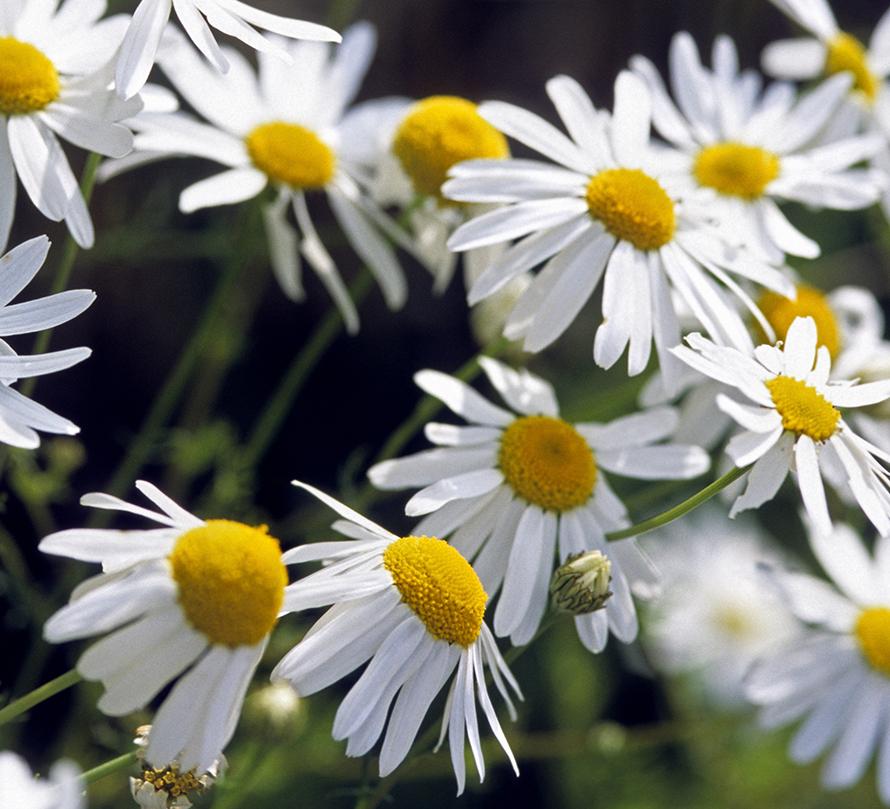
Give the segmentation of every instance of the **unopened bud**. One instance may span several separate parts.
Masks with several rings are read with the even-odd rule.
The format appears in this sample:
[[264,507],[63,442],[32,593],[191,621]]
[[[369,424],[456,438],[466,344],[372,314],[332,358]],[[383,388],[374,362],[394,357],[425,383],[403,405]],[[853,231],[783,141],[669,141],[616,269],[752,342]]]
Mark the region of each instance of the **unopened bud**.
[[565,563],[555,570],[550,585],[550,592],[555,606],[562,611],[578,615],[590,613],[603,608],[612,593],[609,589],[611,578],[611,564],[608,558],[597,549],[568,557]]
[[137,730],[137,736],[134,742],[140,748],[137,754],[142,770],[140,778],[130,778],[131,795],[138,805],[144,809],[189,809],[192,805],[190,797],[203,793],[211,787],[226,765],[226,758],[221,755],[206,772],[198,775],[195,770],[181,772],[178,762],[174,761],[161,766],[153,766],[144,760],[144,751],[147,746],[151,725],[142,725]]

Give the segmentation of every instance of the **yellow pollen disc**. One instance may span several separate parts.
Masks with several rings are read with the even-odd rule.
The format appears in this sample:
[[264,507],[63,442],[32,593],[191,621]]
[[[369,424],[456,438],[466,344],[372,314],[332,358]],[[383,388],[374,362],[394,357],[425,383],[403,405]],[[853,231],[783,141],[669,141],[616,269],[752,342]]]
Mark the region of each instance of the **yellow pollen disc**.
[[[841,346],[841,336],[838,321],[824,294],[815,288],[803,284],[796,286],[797,296],[795,301],[772,291],[765,292],[758,301],[758,306],[776,333],[776,338],[783,341],[792,322],[798,317],[812,317],[816,324],[818,344],[827,348],[833,359],[839,354]],[[766,334],[758,326],[758,335],[761,342],[766,342]]]
[[765,382],[776,408],[782,419],[783,428],[799,435],[806,435],[815,441],[820,442],[828,439],[835,433],[841,413],[814,388],[797,379],[785,376],[779,376]]
[[876,100],[880,84],[879,80],[868,66],[867,55],[865,48],[857,38],[849,34],[841,32],[828,45],[825,65],[824,69],[826,74],[831,75],[841,72],[849,72],[853,74],[854,80],[854,89],[860,91],[871,103]]
[[315,133],[301,125],[279,121],[274,121],[257,126],[245,137],[245,145],[253,164],[273,181],[284,184],[296,189],[321,189],[334,177],[336,160],[335,153]]
[[34,46],[11,37],[0,37],[0,115],[18,115],[31,113],[41,110],[57,98],[60,91],[60,85],[58,73],[51,60]]
[[655,250],[670,242],[674,235],[676,224],[674,203],[659,182],[641,170],[620,168],[605,170],[592,177],[587,186],[586,199],[591,216],[601,222],[609,232],[618,238],[627,241],[640,250]]
[[142,780],[152,785],[156,792],[163,791],[174,797],[183,796],[203,791],[204,786],[195,775],[195,770],[190,770],[182,774],[175,762],[165,768],[147,768],[143,770]]
[[468,648],[475,641],[481,631],[487,596],[478,577],[472,567],[456,549],[443,540],[424,536],[407,536],[394,541],[384,550],[383,561],[404,601],[420,619],[433,637]]
[[597,468],[594,455],[586,441],[571,425],[560,419],[546,416],[517,417],[503,432],[500,445],[499,464],[507,482],[520,497],[547,510],[561,512],[573,509],[587,502],[593,492],[597,476]]
[[179,537],[169,558],[173,577],[177,584],[179,602],[189,623],[212,643],[232,647],[257,644],[269,633],[276,621],[287,583],[287,576],[278,541],[267,534],[265,526],[258,528],[227,520],[208,520],[205,525],[190,530]]
[[767,185],[778,177],[780,172],[780,161],[778,155],[761,148],[733,142],[725,142],[702,148],[696,157],[693,168],[694,176],[700,185],[712,188],[724,195],[740,197],[746,200],[753,200],[762,196]]
[[854,631],[862,652],[872,667],[886,675],[890,676],[890,609],[883,607],[874,607],[863,610],[859,615]]
[[479,115],[475,104],[463,98],[448,96],[432,96],[414,104],[395,133],[392,149],[412,183],[416,192],[423,195],[438,197],[442,202],[441,187],[451,166],[465,160],[483,158],[503,159],[510,153],[504,136]]

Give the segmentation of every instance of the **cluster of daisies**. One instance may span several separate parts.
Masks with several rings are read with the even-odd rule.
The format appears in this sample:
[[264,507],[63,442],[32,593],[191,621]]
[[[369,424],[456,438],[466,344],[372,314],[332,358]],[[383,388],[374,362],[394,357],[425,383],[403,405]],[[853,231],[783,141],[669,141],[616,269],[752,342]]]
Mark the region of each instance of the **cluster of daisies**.
[[[141,0],[133,14],[106,17],[103,0],[7,0],[0,15],[0,245],[11,231],[18,179],[33,204],[84,248],[94,243],[93,222],[59,139],[106,159],[97,176],[111,182],[149,162],[200,156],[222,168],[181,191],[182,212],[259,200],[273,271],[289,299],[304,298],[303,262],[319,277],[352,334],[360,330],[358,311],[316,224],[323,201],[393,311],[406,302],[405,254],[428,270],[438,290],[450,285],[459,262],[479,332],[502,335],[534,354],[555,343],[576,319],[594,320],[592,360],[603,369],[626,357],[628,375],[648,374],[635,411],[606,423],[567,421],[547,380],[485,355],[478,362],[497,402],[454,376],[423,369],[415,383],[463,421],[424,425],[432,448],[376,464],[366,474],[379,490],[412,490],[404,512],[418,520],[409,535],[397,536],[306,483],[294,483],[337,513],[336,539],[283,549],[266,527],[194,516],[145,480],[135,483],[151,508],[95,492],[82,505],[146,517],[146,530],[68,529],[43,538],[41,551],[101,566],[46,623],[44,635],[53,644],[100,636],[78,659],[78,674],[105,687],[97,708],[108,716],[127,716],[166,693],[140,742],[142,774],[131,780],[133,797],[144,807],[184,807],[220,773],[249,687],[279,619],[307,610],[326,610],[271,673],[303,697],[351,677],[331,730],[350,756],[364,756],[378,745],[381,778],[404,762],[440,694],[444,700],[438,746],[447,742],[459,794],[465,786],[465,746],[484,778],[480,717],[519,773],[491,693],[513,719],[521,691],[498,646],[531,644],[554,605],[572,614],[579,640],[592,653],[639,637],[638,601],[660,596],[662,566],[671,585],[651,609],[651,648],[669,671],[702,671],[715,700],[762,705],[765,727],[802,721],[789,753],[804,763],[830,749],[822,780],[831,789],[858,782],[877,750],[877,784],[883,802],[890,804],[890,355],[879,304],[861,287],[819,291],[785,263],[788,257],[816,258],[820,244],[786,218],[786,201],[829,210],[861,210],[881,202],[890,215],[890,15],[879,22],[869,47],[839,28],[825,0],[773,0],[809,37],[771,44],[762,60],[775,82],[741,66],[731,38],[718,37],[707,65],[688,33],[673,37],[667,78],[640,55],[615,80],[612,111],[597,109],[575,79],[558,75],[545,86],[557,116],[551,121],[513,104],[442,96],[355,101],[375,53],[375,29],[359,22],[340,35],[322,25],[274,16],[237,0]],[[27,449],[39,446],[39,432],[73,434],[78,427],[17,391],[15,381],[66,369],[90,356],[85,347],[22,356],[0,340],[0,442]],[[70,290],[12,304],[48,257],[49,241],[43,235],[11,248],[0,260],[0,335],[12,336],[52,329],[93,304],[92,291]],[[614,480],[690,481],[710,471],[713,454],[732,501],[640,541]],[[752,523],[720,521],[773,500],[790,474],[796,484],[812,549],[834,587],[769,548]],[[63,762],[48,779],[34,780],[21,758],[0,752],[0,805],[81,806],[80,772]],[[215,39],[214,28],[256,50],[256,64]],[[867,518],[867,532],[836,520],[844,508]],[[601,318],[584,308],[600,288]],[[312,563],[322,567],[298,576],[287,567]],[[156,64],[167,85],[147,83]]]

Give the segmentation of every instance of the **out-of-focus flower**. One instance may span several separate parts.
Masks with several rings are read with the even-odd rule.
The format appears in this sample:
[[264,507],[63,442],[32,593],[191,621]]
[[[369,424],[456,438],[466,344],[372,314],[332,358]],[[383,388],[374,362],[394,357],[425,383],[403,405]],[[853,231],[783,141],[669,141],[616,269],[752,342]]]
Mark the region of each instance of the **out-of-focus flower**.
[[731,276],[739,276],[791,295],[791,283],[776,269],[728,245],[722,232],[709,224],[710,212],[696,193],[679,196],[685,181],[670,172],[669,150],[650,144],[651,96],[642,78],[625,71],[616,80],[614,114],[597,112],[579,84],[564,75],[552,79],[546,86],[570,137],[530,112],[506,103],[486,102],[479,106],[479,114],[494,126],[559,164],[523,159],[473,161],[455,166],[442,192],[451,200],[494,204],[497,208],[460,226],[448,242],[452,250],[463,251],[518,240],[478,278],[468,294],[471,305],[495,293],[515,277],[543,263],[543,267],[508,317],[504,332],[509,339],[523,338],[526,351],[540,351],[563,334],[603,278],[603,317],[594,342],[594,361],[608,369],[628,348],[628,372],[635,376],[646,368],[654,341],[662,371],[670,380],[679,367],[667,351],[681,339],[670,288],[681,295],[697,319],[716,340],[733,344],[748,341],[745,325],[727,295],[727,290],[747,298]]
[[319,24],[279,16],[255,8],[238,0],[141,0],[123,39],[115,70],[115,83],[120,97],[129,98],[138,93],[145,83],[153,65],[171,10],[175,10],[178,18],[191,41],[219,72],[227,73],[231,64],[216,41],[211,27],[237,38],[249,46],[261,52],[270,53],[288,63],[290,56],[281,44],[261,34],[252,26],[284,36],[298,39],[339,42],[341,37],[334,30]]
[[843,789],[861,780],[872,757],[877,754],[877,788],[883,802],[890,805],[890,565],[890,536],[879,537],[872,557],[851,527],[838,523],[830,534],[811,529],[810,542],[816,557],[836,587],[807,574],[768,568],[767,573],[798,620],[807,626],[797,639],[756,663],[747,679],[746,693],[750,701],[763,707],[760,716],[763,727],[776,728],[804,719],[788,750],[792,760],[807,764],[832,748],[822,770],[822,784],[830,789]]
[[826,468],[833,468],[849,488],[862,510],[882,533],[890,532],[890,478],[878,459],[890,462],[890,456],[852,431],[838,408],[860,408],[890,399],[890,380],[862,384],[846,381],[830,381],[831,355],[826,345],[819,346],[815,321],[810,317],[798,318],[790,325],[782,348],[762,344],[747,354],[730,347],[718,346],[696,333],[685,338],[691,347],[679,346],[672,351],[695,370],[736,389],[753,404],[746,404],[719,393],[716,399],[718,407],[745,429],[730,440],[725,450],[738,468],[753,464],[744,493],[736,499],[729,516],[750,508],[757,508],[774,496],[790,470],[794,469],[804,506],[819,531],[829,532],[831,524],[822,478]]
[[151,731],[151,725],[137,727],[137,735],[134,741],[139,748],[137,755],[142,768],[140,777],[130,777],[130,792],[137,804],[144,809],[189,809],[192,805],[190,796],[200,795],[210,789],[228,764],[225,758],[221,753],[219,759],[213,761],[207,770],[198,775],[194,769],[183,772],[178,762],[173,761],[161,766],[156,766],[145,761],[145,749],[148,745]]
[[644,538],[642,542],[662,574],[662,592],[647,610],[646,635],[652,642],[654,663],[672,673],[688,673],[698,677],[710,699],[721,706],[736,707],[744,700],[743,677],[756,658],[789,638],[796,629],[796,622],[774,590],[767,585],[757,568],[757,561],[776,559],[755,522],[730,522],[718,506],[707,507]]
[[123,36],[127,18],[120,14],[99,22],[107,4],[102,0],[86,3],[68,0],[62,4],[35,2],[5,4],[0,17],[0,217],[0,248],[6,244],[14,214],[17,176],[31,200],[44,216],[54,221],[65,221],[73,238],[81,247],[91,247],[94,239],[93,225],[77,182],[59,142],[60,138],[86,150],[112,157],[123,157],[133,148],[132,131],[118,122],[135,114],[142,107],[138,96],[125,103],[119,100],[112,89],[109,62]]
[[[0,442],[26,449],[36,448],[41,442],[37,431],[70,435],[80,432],[77,426],[19,393],[12,385],[17,379],[40,376],[69,368],[90,356],[91,349],[83,347],[50,352],[39,355],[18,355],[4,340],[0,338]],[[0,258],[0,334],[4,337],[30,333],[54,327],[72,319],[89,307],[97,296],[90,290],[71,290],[16,304],[10,303],[33,279],[45,260],[50,244],[46,236],[38,236],[17,246]]]
[[72,529],[51,534],[39,544],[43,552],[102,564],[103,573],[86,581],[72,593],[71,602],[48,619],[43,635],[53,643],[110,633],[82,654],[76,668],[86,679],[102,681],[106,689],[97,706],[107,715],[122,716],[143,707],[168,683],[177,681],[155,717],[144,757],[159,767],[175,760],[182,771],[207,772],[233,735],[249,681],[264,651],[282,603],[287,576],[277,540],[268,535],[264,526],[257,528],[226,520],[203,521],[186,511],[149,483],[140,480],[135,486],[161,511],[146,509],[98,492],[82,497],[82,505],[130,512],[150,519],[162,527],[143,530]]
[[68,761],[58,761],[50,771],[48,779],[34,776],[24,760],[13,752],[0,752],[0,806],[10,809],[84,809],[83,788],[80,778],[80,768]]
[[[339,308],[350,333],[358,331],[358,314],[333,260],[321,240],[308,210],[307,195],[323,191],[350,245],[372,271],[391,309],[402,307],[407,294],[405,278],[389,240],[415,252],[414,241],[371,198],[366,187],[379,154],[374,128],[406,103],[399,99],[382,99],[351,107],[376,48],[376,35],[373,26],[361,22],[349,28],[336,51],[325,43],[299,42],[282,43],[291,59],[289,65],[273,55],[259,53],[259,74],[235,51],[226,51],[231,65],[228,75],[218,75],[181,40],[161,54],[160,64],[178,91],[209,123],[200,122],[185,113],[143,114],[131,122],[136,132],[136,150],[147,158],[196,156],[222,163],[228,170],[187,187],[180,196],[180,208],[185,212],[253,199],[271,184],[277,198],[263,209],[273,271],[286,295],[295,300],[304,298],[300,255],[318,275]],[[131,161],[107,164],[99,175],[104,178],[135,164]],[[288,209],[292,210],[298,229],[288,221]]]
[[733,234],[759,257],[776,264],[784,262],[785,253],[814,259],[821,252],[817,242],[797,230],[784,215],[776,202],[793,201],[820,208],[860,209],[877,202],[888,180],[883,171],[850,168],[874,156],[884,147],[884,138],[874,134],[847,138],[813,147],[813,141],[838,110],[853,80],[846,74],[834,76],[797,100],[792,88],[785,83],[771,85],[762,90],[760,78],[750,71],[740,72],[735,44],[725,35],[715,41],[710,71],[701,64],[695,42],[687,32],[675,34],[670,51],[670,77],[676,103],[668,94],[655,66],[643,56],[636,56],[630,64],[646,81],[653,96],[653,126],[683,157],[676,163],[691,185],[709,191],[711,212],[728,234]]
[[489,594],[502,590],[494,613],[494,630],[498,636],[510,636],[513,645],[524,645],[534,637],[548,604],[548,586],[558,557],[561,563],[574,554],[597,549],[610,557],[613,595],[602,610],[574,618],[580,640],[594,653],[604,648],[610,629],[623,643],[636,638],[638,623],[631,590],[646,598],[657,584],[657,574],[632,538],[608,543],[604,533],[630,525],[627,511],[610,486],[604,472],[644,480],[687,479],[700,475],[709,467],[709,456],[696,446],[659,443],[676,427],[676,412],[667,407],[623,417],[606,424],[571,424],[560,418],[558,404],[550,384],[526,371],[517,372],[490,358],[479,359],[489,381],[514,413],[491,403],[459,379],[428,369],[415,375],[416,384],[468,421],[470,426],[429,423],[425,435],[440,448],[377,464],[367,474],[376,487],[385,489],[424,487],[407,502],[407,515],[428,515],[413,532],[446,537],[472,562]]
[[305,637],[277,665],[271,677],[289,681],[301,695],[311,694],[333,683],[368,661],[367,667],[342,702],[334,719],[333,738],[347,740],[347,756],[362,756],[372,748],[386,728],[379,759],[380,777],[392,772],[407,755],[431,703],[450,680],[439,746],[447,736],[459,795],[465,786],[464,740],[466,735],[481,780],[486,774],[477,721],[477,699],[491,729],[518,775],[516,763],[492,704],[485,681],[485,666],[515,719],[515,712],[504,681],[521,697],[520,691],[484,621],[487,594],[469,563],[449,543],[431,536],[397,537],[332,498],[307,485],[293,481],[336,511],[342,518],[333,527],[350,539],[304,545],[285,553],[286,564],[327,559],[329,565],[286,588],[284,611],[331,606]]

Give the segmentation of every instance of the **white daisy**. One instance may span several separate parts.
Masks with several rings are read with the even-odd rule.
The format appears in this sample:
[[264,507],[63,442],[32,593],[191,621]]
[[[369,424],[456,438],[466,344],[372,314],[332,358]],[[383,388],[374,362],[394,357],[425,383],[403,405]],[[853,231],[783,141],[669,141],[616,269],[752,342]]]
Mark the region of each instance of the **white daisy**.
[[624,643],[636,638],[638,623],[631,590],[646,598],[654,591],[658,576],[633,539],[607,543],[604,533],[630,525],[626,509],[610,487],[603,471],[642,480],[687,479],[701,475],[709,466],[709,457],[698,447],[657,443],[670,434],[676,423],[676,412],[666,407],[621,418],[607,424],[571,424],[559,418],[557,401],[550,384],[526,371],[519,372],[484,356],[479,361],[488,379],[514,413],[491,403],[458,379],[429,369],[415,375],[417,385],[471,423],[469,427],[432,423],[426,426],[426,436],[441,447],[375,465],[367,474],[376,487],[390,489],[425,486],[407,502],[407,515],[430,514],[415,527],[415,533],[445,536],[473,564],[489,594],[501,590],[494,617],[494,631],[517,645],[527,644],[535,635],[548,604],[548,586],[557,561],[582,551],[599,550],[612,560],[612,596],[604,609],[574,618],[583,645],[595,653],[605,646],[610,629]]
[[215,40],[211,27],[236,38],[260,52],[270,53],[287,62],[290,56],[281,45],[255,30],[252,26],[292,38],[333,42],[340,42],[340,35],[324,25],[278,16],[255,8],[238,0],[140,0],[122,43],[115,70],[115,84],[122,98],[129,98],[138,93],[148,78],[172,9],[192,42],[217,70],[225,74],[230,68],[229,60]]
[[761,79],[751,71],[740,72],[736,48],[730,37],[719,37],[714,43],[711,71],[701,64],[695,43],[689,33],[681,32],[674,36],[670,50],[670,78],[676,104],[668,94],[653,63],[639,55],[630,61],[634,70],[646,80],[653,97],[653,124],[657,131],[685,157],[679,164],[691,184],[710,191],[713,201],[712,213],[729,230],[736,230],[749,248],[771,263],[782,263],[785,253],[812,258],[820,254],[819,244],[796,229],[785,216],[776,202],[795,201],[814,207],[846,210],[866,207],[878,201],[887,179],[881,171],[850,168],[873,156],[885,146],[883,137],[866,134],[815,147],[811,143],[839,110],[853,79],[845,74],[833,77],[798,99],[790,84],[774,84],[763,89]]
[[763,727],[776,728],[804,719],[789,748],[790,758],[799,763],[809,763],[833,747],[822,769],[822,784],[829,789],[843,789],[861,780],[874,754],[877,758],[876,774],[878,791],[884,804],[890,804],[890,536],[879,537],[872,558],[852,529],[839,523],[830,534],[810,531],[811,548],[837,588],[806,574],[773,569],[767,570],[797,618],[808,626],[795,642],[756,664],[748,677],[746,691],[749,700],[763,707],[760,717]]
[[735,274],[791,295],[789,282],[775,269],[727,247],[720,233],[706,225],[707,210],[690,198],[680,202],[670,174],[664,173],[665,153],[650,146],[651,99],[644,81],[625,71],[616,80],[614,113],[598,113],[578,83],[562,75],[549,81],[546,88],[571,138],[537,116],[510,104],[486,101],[478,112],[499,130],[557,162],[558,166],[535,160],[470,161],[454,167],[442,193],[459,201],[497,204],[498,208],[459,227],[448,243],[457,252],[520,239],[484,272],[469,291],[470,304],[490,296],[519,274],[544,262],[544,267],[512,312],[503,333],[511,339],[523,337],[526,350],[539,351],[555,340],[571,323],[603,277],[603,318],[594,343],[594,360],[604,368],[613,365],[629,345],[628,373],[637,375],[647,366],[653,339],[662,369],[677,370],[667,349],[679,341],[679,328],[669,289],[675,289],[709,333],[720,342],[745,341],[745,325],[729,301],[724,286],[753,308],[753,304],[730,275]]
[[183,771],[207,771],[233,735],[248,684],[266,646],[281,607],[287,576],[277,541],[265,530],[226,520],[203,521],[187,512],[149,483],[139,480],[135,486],[161,511],[150,510],[98,492],[82,497],[82,505],[128,512],[146,517],[162,527],[143,530],[72,529],[51,534],[39,544],[43,552],[102,564],[103,573],[86,581],[72,593],[71,602],[53,615],[44,626],[45,639],[55,643],[110,633],[82,654],[76,668],[85,679],[101,681],[106,689],[97,706],[106,714],[121,717],[145,706],[169,683],[177,681],[156,714],[145,755],[148,763],[162,767],[176,760]]
[[[40,443],[38,432],[73,435],[80,431],[76,425],[26,397],[11,386],[17,379],[41,376],[71,367],[90,356],[91,349],[82,347],[49,352],[39,355],[18,355],[8,343],[0,339],[0,442],[25,449],[35,449]],[[32,280],[45,261],[50,244],[46,236],[38,236],[17,246],[0,258],[0,338],[32,333],[65,323],[86,310],[95,300],[95,293],[89,290],[70,290],[25,302],[10,303]]]
[[829,532],[831,524],[822,479],[827,467],[843,471],[843,478],[866,515],[883,534],[890,531],[890,477],[878,459],[890,462],[890,456],[852,431],[838,408],[859,408],[890,399],[890,380],[861,384],[843,381],[829,381],[832,360],[826,345],[817,346],[817,330],[813,317],[797,318],[789,328],[783,346],[760,345],[751,353],[717,345],[696,333],[685,338],[691,347],[678,346],[672,351],[691,367],[710,377],[737,389],[751,404],[744,404],[720,393],[716,405],[745,429],[730,440],[725,450],[738,468],[753,464],[744,493],[735,500],[730,516],[746,509],[758,507],[775,495],[790,470],[794,469],[806,512],[821,531]]
[[[188,213],[205,207],[243,202],[256,196],[271,184],[277,195],[263,210],[272,266],[285,293],[297,301],[305,296],[301,280],[300,253],[315,271],[339,307],[350,333],[358,330],[358,315],[335,265],[316,230],[307,205],[308,192],[323,191],[351,246],[372,271],[390,308],[397,309],[406,301],[406,283],[389,238],[411,251],[414,242],[370,198],[365,187],[378,154],[372,136],[378,115],[385,117],[393,103],[405,103],[385,99],[348,108],[357,93],[374,52],[376,36],[372,25],[360,23],[345,31],[343,43],[334,52],[327,44],[302,42],[283,45],[292,58],[291,65],[262,52],[259,56],[259,76],[236,51],[227,51],[231,70],[223,77],[211,69],[182,42],[162,54],[160,63],[177,90],[210,123],[202,123],[183,113],[140,115],[134,122],[137,151],[160,156],[196,156],[222,163],[227,169],[182,191],[179,209]],[[292,207],[298,231],[285,218]],[[110,176],[118,167],[112,165],[102,176]]]
[[662,574],[663,591],[647,611],[646,636],[652,641],[654,661],[663,669],[672,673],[690,673],[698,678],[712,702],[730,708],[736,707],[744,700],[743,677],[755,659],[788,639],[796,627],[796,622],[773,590],[766,585],[756,568],[757,561],[772,559],[775,555],[755,522],[730,522],[718,506],[706,506],[691,515],[643,538],[642,542]]
[[65,221],[75,241],[82,247],[92,247],[94,232],[88,210],[58,138],[90,151],[116,158],[127,154],[133,146],[132,132],[118,122],[135,114],[142,105],[137,96],[124,104],[114,94],[107,65],[122,38],[127,19],[121,14],[99,22],[106,6],[104,0],[88,3],[71,0],[62,3],[26,2],[5,0],[0,13],[0,197],[0,247],[6,243],[14,214],[17,175],[33,204],[52,221]]
[[284,611],[331,607],[273,670],[273,680],[288,680],[302,697],[332,684],[367,662],[367,667],[342,702],[334,719],[333,738],[347,740],[347,756],[362,756],[372,748],[386,727],[379,759],[379,773],[382,778],[404,761],[434,698],[450,680],[439,743],[440,747],[447,735],[459,795],[465,786],[464,738],[466,734],[481,781],[485,772],[477,719],[477,699],[491,729],[518,775],[517,765],[493,707],[485,681],[485,666],[515,719],[515,711],[504,681],[521,697],[521,693],[484,621],[487,595],[469,563],[449,544],[432,536],[397,537],[327,495],[307,485],[294,481],[343,516],[333,527],[350,539],[305,545],[286,552],[285,563],[327,560],[327,566],[286,588]]
[[24,760],[13,752],[3,751],[0,755],[0,806],[17,809],[83,809],[85,805],[79,767],[68,761],[60,761],[53,765],[48,778],[34,776]]

